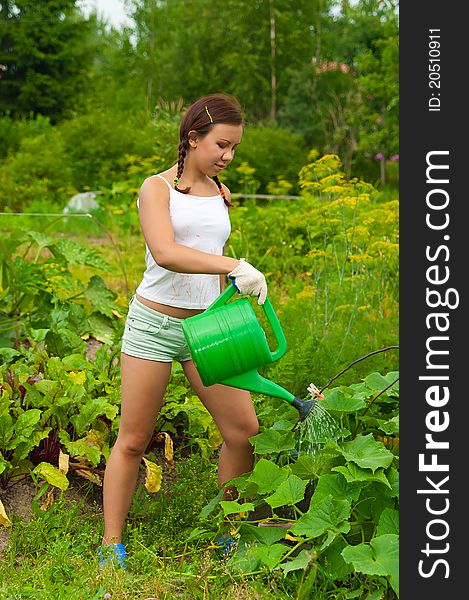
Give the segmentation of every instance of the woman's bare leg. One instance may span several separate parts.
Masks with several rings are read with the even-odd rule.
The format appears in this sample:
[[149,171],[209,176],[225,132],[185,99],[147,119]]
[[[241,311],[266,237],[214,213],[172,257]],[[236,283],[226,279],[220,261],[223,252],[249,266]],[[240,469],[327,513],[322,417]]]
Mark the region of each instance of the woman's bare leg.
[[171,363],[141,359],[121,354],[121,370],[122,392],[121,415],[118,437],[107,462],[104,478],[103,487],[104,530],[102,545],[121,543],[124,523],[132,502],[135,491],[141,460],[153,433],[158,413],[163,403],[163,397],[171,372]]
[[[220,384],[215,384],[208,387],[204,386],[192,360],[182,362],[183,369],[192,387],[214,419],[217,426],[224,440],[221,448],[219,457],[218,480],[220,489],[229,480],[251,470],[253,465],[253,447],[248,439],[258,433],[258,420],[249,392]],[[233,489],[225,488],[224,499],[232,499],[236,496]]]

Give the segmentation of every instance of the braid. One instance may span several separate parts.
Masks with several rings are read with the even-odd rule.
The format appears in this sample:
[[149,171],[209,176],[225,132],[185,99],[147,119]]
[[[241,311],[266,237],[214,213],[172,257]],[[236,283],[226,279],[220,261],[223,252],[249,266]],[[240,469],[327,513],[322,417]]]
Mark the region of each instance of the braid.
[[179,145],[178,156],[178,165],[176,178],[173,181],[175,189],[183,193],[187,193],[190,191],[190,187],[186,188],[183,190],[178,190],[178,183],[184,169],[184,163],[187,152],[189,145],[188,137],[187,137],[181,141]]
[[213,176],[213,179],[217,185],[219,189],[221,195],[225,203],[228,207],[233,207],[233,204],[226,198],[226,194],[224,189],[221,183],[218,178],[218,176]]

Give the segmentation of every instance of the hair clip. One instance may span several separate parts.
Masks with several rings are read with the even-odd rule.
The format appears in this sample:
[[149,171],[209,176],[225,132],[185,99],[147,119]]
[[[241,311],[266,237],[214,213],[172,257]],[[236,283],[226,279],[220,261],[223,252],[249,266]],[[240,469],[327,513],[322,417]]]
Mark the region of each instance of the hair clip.
[[209,116],[211,124],[212,122],[213,124],[213,120],[211,115],[210,114],[207,106],[205,106],[205,110],[206,110],[208,116]]
[[177,188],[179,182],[179,178],[176,176],[173,180],[174,187]]

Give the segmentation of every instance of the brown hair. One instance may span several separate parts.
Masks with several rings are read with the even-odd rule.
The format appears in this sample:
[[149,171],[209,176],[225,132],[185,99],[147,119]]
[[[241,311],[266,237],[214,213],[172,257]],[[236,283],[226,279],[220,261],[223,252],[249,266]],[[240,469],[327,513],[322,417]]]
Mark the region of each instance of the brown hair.
[[[203,137],[207,135],[215,124],[244,125],[242,113],[242,109],[238,100],[233,96],[226,93],[214,93],[200,98],[191,104],[183,116],[180,124],[179,133],[180,140],[178,152],[178,157],[177,180],[181,177],[184,167],[184,161],[189,148],[189,141],[188,137],[189,131],[194,130],[198,136]],[[225,192],[217,176],[213,176],[213,179],[217,185],[226,205],[230,207],[234,205],[225,197]],[[188,193],[191,188],[179,189],[176,184],[175,189],[182,193]]]

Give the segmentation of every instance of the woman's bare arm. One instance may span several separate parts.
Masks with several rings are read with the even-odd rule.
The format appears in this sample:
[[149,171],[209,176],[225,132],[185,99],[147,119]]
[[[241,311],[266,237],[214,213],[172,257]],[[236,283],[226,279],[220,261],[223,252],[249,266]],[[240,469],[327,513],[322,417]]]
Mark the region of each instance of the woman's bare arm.
[[176,243],[169,213],[169,191],[167,185],[157,177],[149,177],[142,184],[139,195],[139,218],[145,240],[152,255],[157,264],[169,270],[182,273],[226,274],[232,271],[239,264],[239,260],[223,255],[216,255],[204,252]]

